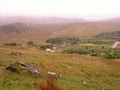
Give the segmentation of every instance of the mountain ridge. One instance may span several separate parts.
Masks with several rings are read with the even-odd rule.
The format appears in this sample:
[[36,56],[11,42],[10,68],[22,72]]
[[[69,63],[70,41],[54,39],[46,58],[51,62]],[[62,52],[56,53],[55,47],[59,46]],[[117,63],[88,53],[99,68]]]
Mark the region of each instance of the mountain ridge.
[[[45,18],[38,22],[37,21],[33,19],[35,22],[31,21],[32,19],[25,19],[25,17],[24,17],[21,19],[21,17],[17,17],[15,18],[14,18],[8,22],[7,21],[7,17],[4,21],[3,18],[0,22],[1,23],[3,23],[0,26],[0,40],[3,41],[10,41],[14,39],[12,38],[17,38],[19,39],[24,38],[28,40],[40,40],[44,41],[50,38],[58,37],[62,37],[71,36],[76,37],[80,39],[85,39],[92,38],[97,35],[101,33],[108,32],[116,31],[120,31],[120,26],[119,19],[117,22],[116,19],[112,19],[105,21],[84,21],[79,22],[74,20],[74,22],[68,20],[64,22],[64,19],[53,17],[55,18],[50,18],[49,21],[48,19],[48,17],[46,20],[45,19]],[[43,20],[45,21],[42,23],[41,22]],[[56,21],[56,20],[58,20],[57,24]],[[47,20],[48,20],[48,23],[46,22]],[[41,19],[38,19],[38,21],[40,20]],[[51,20],[53,22],[50,22]],[[19,18],[20,20],[18,20]],[[14,33],[11,33],[12,32]]]

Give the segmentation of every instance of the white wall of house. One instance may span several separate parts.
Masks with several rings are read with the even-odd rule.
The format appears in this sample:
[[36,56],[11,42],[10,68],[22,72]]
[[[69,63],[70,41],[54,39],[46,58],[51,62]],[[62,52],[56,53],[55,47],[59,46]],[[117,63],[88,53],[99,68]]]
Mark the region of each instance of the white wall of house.
[[113,48],[117,48],[117,45],[120,44],[120,42],[115,42],[113,46],[111,47]]

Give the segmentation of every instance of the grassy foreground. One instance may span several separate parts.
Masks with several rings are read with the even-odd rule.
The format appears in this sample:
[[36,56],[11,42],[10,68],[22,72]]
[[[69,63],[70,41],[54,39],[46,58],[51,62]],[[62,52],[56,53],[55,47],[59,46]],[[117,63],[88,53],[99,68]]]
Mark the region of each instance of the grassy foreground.
[[[42,51],[32,47],[27,48],[21,47],[20,47],[0,46],[0,90],[39,90],[39,88],[34,84],[37,82],[41,81],[45,81],[45,77],[48,71],[52,71],[57,73],[57,74],[61,75],[61,78],[59,78],[56,80],[55,81],[56,85],[63,90],[119,90],[120,88],[120,62],[118,61],[111,60],[89,56],[81,55],[74,54],[74,55],[69,54],[55,53],[50,53]],[[40,77],[36,77],[28,73],[23,72],[19,74],[14,73],[4,69],[11,64],[13,64],[18,61],[32,63],[37,66],[37,67],[40,71]],[[24,54],[22,56],[18,56],[10,55],[11,52],[17,52],[15,51],[21,52]]]

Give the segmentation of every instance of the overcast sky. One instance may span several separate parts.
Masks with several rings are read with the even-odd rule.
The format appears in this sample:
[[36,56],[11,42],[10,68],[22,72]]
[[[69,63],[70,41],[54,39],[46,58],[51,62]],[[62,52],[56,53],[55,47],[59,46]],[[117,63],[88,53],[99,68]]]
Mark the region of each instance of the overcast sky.
[[95,19],[101,19],[115,17],[119,17],[120,15],[120,0],[0,0],[0,16],[4,16],[5,14],[10,15],[17,15],[22,16],[20,15],[29,16],[52,17],[64,17],[71,18],[69,17],[76,18]]

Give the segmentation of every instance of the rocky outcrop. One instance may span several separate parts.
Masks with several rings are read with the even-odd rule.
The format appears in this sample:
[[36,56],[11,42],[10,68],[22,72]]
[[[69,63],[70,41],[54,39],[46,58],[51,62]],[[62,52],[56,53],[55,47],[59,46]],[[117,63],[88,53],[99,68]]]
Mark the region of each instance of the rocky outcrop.
[[30,63],[18,62],[16,63],[11,65],[6,68],[6,70],[8,70],[15,73],[21,73],[23,69],[27,71],[25,72],[28,72],[33,75],[35,76],[39,76],[40,74],[40,73],[36,66]]

